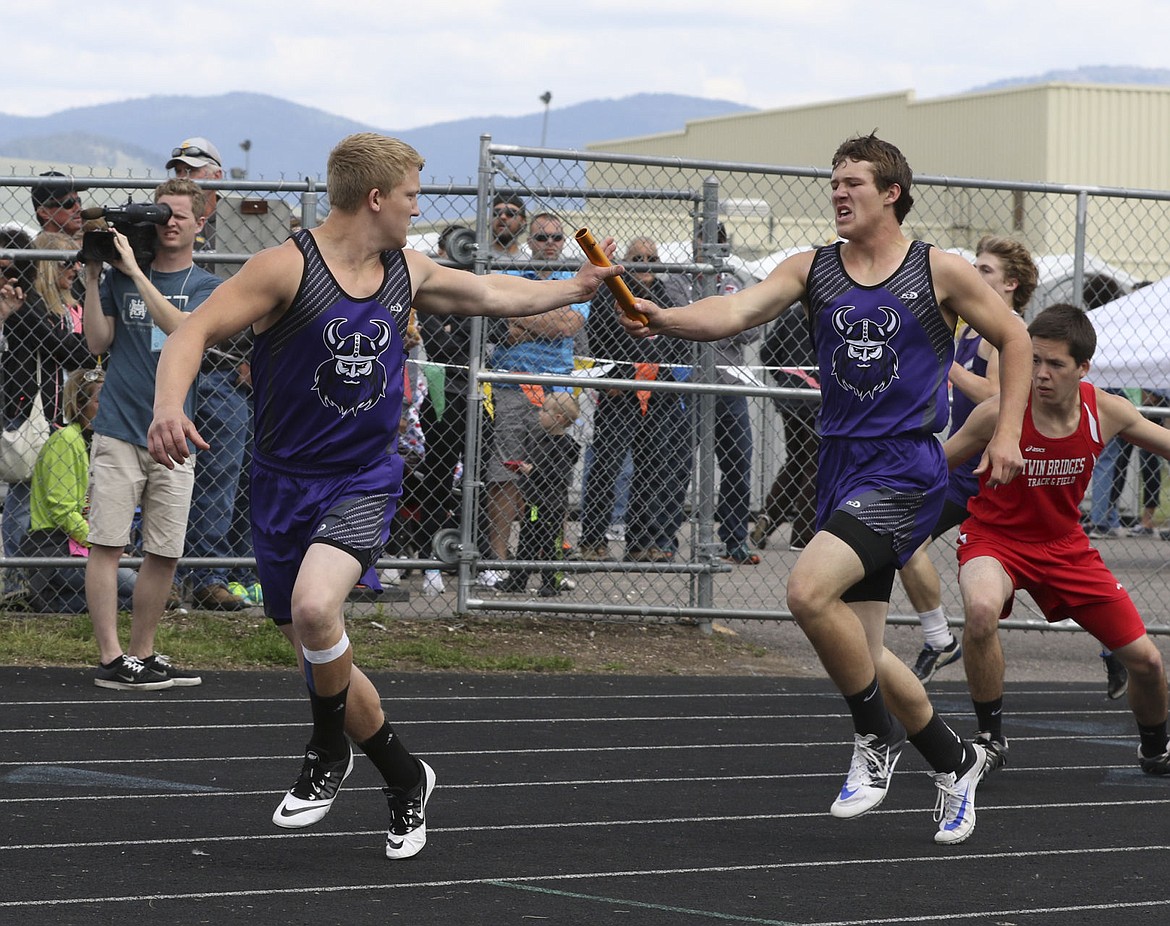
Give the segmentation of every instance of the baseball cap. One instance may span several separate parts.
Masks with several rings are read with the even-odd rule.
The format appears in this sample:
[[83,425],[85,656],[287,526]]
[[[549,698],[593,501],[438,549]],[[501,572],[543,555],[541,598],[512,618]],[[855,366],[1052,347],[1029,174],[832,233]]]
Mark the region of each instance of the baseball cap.
[[69,199],[74,193],[87,190],[87,186],[78,184],[75,179],[55,170],[51,170],[42,173],[38,176],[67,179],[71,182],[67,185],[52,185],[45,183],[34,183],[31,190],[31,197],[34,210],[51,203],[55,204]]
[[199,168],[212,164],[222,168],[222,159],[218,150],[209,140],[203,137],[193,137],[185,140],[178,146],[172,150],[172,158],[166,162],[166,168],[170,169],[181,163],[193,168]]

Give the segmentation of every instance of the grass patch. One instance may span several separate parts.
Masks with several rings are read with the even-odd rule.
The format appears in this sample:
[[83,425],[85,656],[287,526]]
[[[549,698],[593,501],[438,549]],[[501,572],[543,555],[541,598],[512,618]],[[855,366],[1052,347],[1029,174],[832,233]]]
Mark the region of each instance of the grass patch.
[[[348,615],[346,625],[359,665],[366,670],[506,673],[699,674],[757,672],[771,659],[764,648],[721,635],[703,635],[692,626],[627,622],[599,622],[551,617],[493,617],[426,619],[399,619],[378,608]],[[157,633],[156,648],[182,666],[201,670],[296,669],[295,654],[282,633],[259,612],[195,612],[165,615]],[[98,658],[89,617],[0,612],[0,665],[93,667]],[[129,614],[119,615],[119,635],[124,644],[130,638]]]

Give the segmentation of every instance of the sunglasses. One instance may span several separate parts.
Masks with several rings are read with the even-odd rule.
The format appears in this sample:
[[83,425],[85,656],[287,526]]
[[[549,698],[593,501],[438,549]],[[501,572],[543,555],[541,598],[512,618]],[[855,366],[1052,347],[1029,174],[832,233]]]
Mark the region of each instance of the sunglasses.
[[532,240],[540,243],[544,243],[549,241],[560,242],[564,240],[565,238],[564,234],[559,233],[555,234],[539,233],[531,236]]
[[647,263],[655,263],[659,261],[659,255],[653,255],[648,256],[644,255],[637,255],[626,258],[629,262],[638,263],[646,262]]
[[172,149],[172,158],[184,157],[185,156],[209,159],[216,164],[220,164],[218,158],[213,154],[197,146],[183,146]]
[[493,217],[501,217],[509,219],[515,218],[524,215],[520,210],[513,208],[506,208],[504,209],[493,209]]
[[77,266],[80,262],[78,258],[74,257],[59,261],[60,268],[67,271]]
[[79,205],[79,200],[75,197],[71,197],[67,199],[56,201],[50,201],[45,204],[47,208],[60,209],[73,209]]

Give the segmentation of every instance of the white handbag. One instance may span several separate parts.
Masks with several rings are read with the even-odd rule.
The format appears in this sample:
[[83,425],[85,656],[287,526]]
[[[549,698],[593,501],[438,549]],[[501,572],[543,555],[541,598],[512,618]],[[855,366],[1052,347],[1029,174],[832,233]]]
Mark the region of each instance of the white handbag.
[[29,482],[39,453],[50,435],[50,424],[44,413],[40,386],[41,370],[38,356],[36,392],[28,416],[16,425],[0,432],[0,481],[11,483]]

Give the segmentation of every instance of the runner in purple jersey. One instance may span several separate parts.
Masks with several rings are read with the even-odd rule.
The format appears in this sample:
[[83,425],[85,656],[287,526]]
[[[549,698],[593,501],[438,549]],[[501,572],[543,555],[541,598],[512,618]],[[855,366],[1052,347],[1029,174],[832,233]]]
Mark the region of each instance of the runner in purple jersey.
[[392,859],[415,855],[426,841],[425,809],[436,779],[432,768],[406,750],[384,716],[378,691],[355,664],[342,613],[346,595],[381,552],[401,488],[402,464],[396,448],[403,376],[403,335],[409,309],[442,315],[528,316],[589,299],[604,279],[621,271],[587,264],[572,279],[536,282],[509,275],[475,275],[442,266],[405,246],[411,220],[417,215],[422,159],[413,148],[393,138],[366,132],[343,139],[330,154],[327,179],[332,210],[324,223],[254,257],[168,339],[160,360],[149,450],[156,460],[169,466],[188,457],[187,439],[202,450],[208,446],[182,411],[182,399],[198,371],[204,349],[250,326],[256,334],[252,369],[256,393],[255,454],[252,493],[254,543],[268,613],[294,646],[308,687],[313,727],[300,776],[275,810],[273,823],[290,829],[322,820],[353,766],[351,741],[358,745],[382,775],[390,819],[385,852]]
[[907,737],[931,765],[939,792],[937,843],[956,844],[968,838],[975,824],[974,792],[987,755],[980,745],[962,742],[936,714],[919,679],[884,646],[883,637],[894,574],[928,535],[941,508],[948,473],[935,432],[946,427],[945,382],[953,354],[952,339],[958,314],[1001,352],[1001,409],[996,432],[981,460],[994,485],[1009,482],[1023,465],[1018,444],[1031,373],[1031,347],[1026,332],[966,260],[905,238],[900,225],[912,205],[910,168],[898,148],[871,135],[848,139],[832,159],[831,202],[841,243],[786,259],[762,282],[733,295],[707,299],[670,311],[639,301],[646,323],[622,317],[621,324],[634,336],[666,335],[710,342],[767,322],[798,300],[804,303],[816,342],[823,396],[818,484],[818,531],[797,561],[788,580],[787,604],[850,708],[855,730],[853,762],[831,811],[836,817],[851,818],[876,807],[886,794],[891,775]]
[[[942,603],[940,576],[928,552],[930,542],[960,524],[967,516],[967,501],[978,492],[979,483],[974,471],[980,459],[976,456],[950,472],[943,509],[927,540],[901,569],[899,575],[910,602],[918,616],[924,636],[923,646],[913,666],[914,674],[925,684],[929,683],[939,669],[955,663],[962,658],[962,646],[952,633]],[[959,430],[974,407],[999,391],[998,353],[978,332],[963,325],[956,338],[955,357],[948,374],[952,386],[950,435]],[[1038,283],[1038,270],[1027,248],[1012,239],[998,236],[984,236],[977,245],[974,266],[982,278],[1013,312],[1021,317]]]

